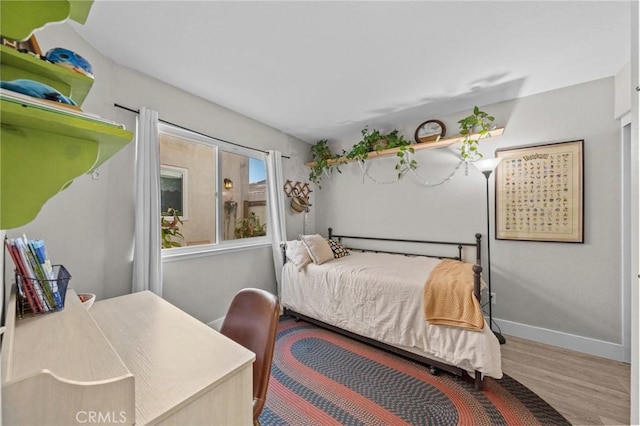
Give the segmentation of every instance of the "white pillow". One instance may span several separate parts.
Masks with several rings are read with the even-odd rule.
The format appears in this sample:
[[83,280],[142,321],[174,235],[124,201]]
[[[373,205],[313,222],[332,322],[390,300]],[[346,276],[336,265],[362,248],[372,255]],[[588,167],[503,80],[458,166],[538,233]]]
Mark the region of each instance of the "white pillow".
[[316,264],[321,264],[334,259],[333,251],[331,249],[327,241],[319,234],[313,235],[300,235],[300,239],[306,248],[311,259]]
[[291,262],[298,267],[298,270],[300,270],[309,263],[311,263],[311,259],[306,248],[302,242],[302,241],[296,240],[286,241],[286,249],[285,254],[287,258]]

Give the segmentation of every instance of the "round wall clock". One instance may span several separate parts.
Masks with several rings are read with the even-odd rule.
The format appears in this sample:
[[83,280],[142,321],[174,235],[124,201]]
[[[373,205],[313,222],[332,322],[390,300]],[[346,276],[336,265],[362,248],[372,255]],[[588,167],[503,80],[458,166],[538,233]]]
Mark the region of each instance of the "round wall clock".
[[440,137],[444,137],[446,132],[446,128],[443,122],[433,119],[435,120],[428,120],[422,123],[417,127],[414,138],[417,143],[432,142],[437,141]]

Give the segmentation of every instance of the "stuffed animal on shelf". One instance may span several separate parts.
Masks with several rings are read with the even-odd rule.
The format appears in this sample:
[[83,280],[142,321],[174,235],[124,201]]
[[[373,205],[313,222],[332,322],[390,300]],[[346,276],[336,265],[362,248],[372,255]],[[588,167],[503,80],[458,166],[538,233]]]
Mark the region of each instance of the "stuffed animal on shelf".
[[0,81],[0,88],[23,94],[37,98],[58,102],[70,105],[77,106],[76,102],[72,99],[64,95],[52,87],[36,81],[25,79],[17,79],[19,80],[7,81]]
[[89,77],[93,78],[92,66],[87,60],[80,55],[68,49],[57,47],[58,48],[53,48],[46,52],[45,57],[48,61],[57,65],[65,67]]

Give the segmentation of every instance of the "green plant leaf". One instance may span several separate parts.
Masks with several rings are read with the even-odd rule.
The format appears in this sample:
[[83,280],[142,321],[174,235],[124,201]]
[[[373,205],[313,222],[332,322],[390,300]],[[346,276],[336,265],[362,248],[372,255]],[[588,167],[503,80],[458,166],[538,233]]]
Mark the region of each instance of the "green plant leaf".
[[[461,148],[461,158],[466,161],[483,157],[479,150],[479,140],[483,138],[492,136],[489,132],[492,127],[492,122],[496,119],[492,116],[490,116],[485,112],[480,110],[478,106],[474,106],[472,114],[458,121],[460,131],[460,135],[464,137]],[[477,136],[473,133],[477,131]]]

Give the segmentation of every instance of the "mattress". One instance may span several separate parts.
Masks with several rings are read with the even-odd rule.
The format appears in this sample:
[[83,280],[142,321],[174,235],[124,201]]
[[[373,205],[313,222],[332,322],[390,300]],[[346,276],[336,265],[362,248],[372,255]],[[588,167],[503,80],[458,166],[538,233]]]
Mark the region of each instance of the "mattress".
[[429,324],[425,319],[422,304],[423,289],[431,271],[441,260],[432,258],[367,252],[352,252],[350,256],[332,260],[320,265],[311,263],[300,269],[291,262],[284,264],[280,300],[282,306],[304,315],[360,335],[380,341],[437,361],[461,368],[473,375],[475,371],[497,379],[502,378],[500,344],[486,323],[481,332],[457,327]]

